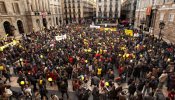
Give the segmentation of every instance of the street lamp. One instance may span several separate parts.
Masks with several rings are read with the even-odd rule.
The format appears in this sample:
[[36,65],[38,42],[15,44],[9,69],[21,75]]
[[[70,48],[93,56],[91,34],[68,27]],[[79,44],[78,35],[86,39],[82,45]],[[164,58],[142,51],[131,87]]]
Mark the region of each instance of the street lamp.
[[165,25],[165,23],[163,21],[159,23],[160,32],[159,33],[159,41],[162,34],[162,29],[164,29]]

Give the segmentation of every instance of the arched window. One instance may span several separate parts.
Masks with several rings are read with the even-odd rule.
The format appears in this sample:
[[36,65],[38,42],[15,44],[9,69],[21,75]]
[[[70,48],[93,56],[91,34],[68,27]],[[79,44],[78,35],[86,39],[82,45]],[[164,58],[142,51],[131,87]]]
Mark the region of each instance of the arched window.
[[9,23],[11,22],[5,21],[3,24],[5,31],[5,33],[9,36],[13,36],[14,34],[13,35],[13,30],[12,30],[14,26],[13,26]]
[[21,20],[18,20],[17,23],[18,29],[20,34],[23,34],[24,32],[23,24]]

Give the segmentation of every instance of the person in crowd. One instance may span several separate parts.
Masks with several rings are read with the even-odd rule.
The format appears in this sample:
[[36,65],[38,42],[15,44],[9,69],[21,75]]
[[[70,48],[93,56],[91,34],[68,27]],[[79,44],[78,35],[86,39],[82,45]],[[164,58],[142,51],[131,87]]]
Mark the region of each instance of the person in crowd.
[[166,98],[163,93],[161,89],[157,89],[157,91],[155,93],[155,100],[166,100]]
[[11,82],[10,78],[11,76],[9,70],[8,72],[6,68],[2,73],[2,75],[6,78],[5,82],[6,84],[7,80],[10,82]]
[[166,71],[164,70],[160,77],[159,78],[159,88],[162,88],[166,81],[168,77],[168,75]]
[[35,92],[34,97],[35,95],[35,100],[41,100],[41,96],[38,89],[36,89]]
[[69,99],[68,90],[67,91],[68,87],[67,84],[64,82],[66,81],[62,81],[60,86],[60,90],[62,95],[62,98],[64,98],[64,94],[68,95],[67,96],[67,99]]
[[95,86],[92,92],[93,98],[93,100],[100,100],[99,95],[99,91],[98,87]]
[[175,92],[174,87],[168,94],[168,96],[170,100],[174,100],[175,98]]
[[12,100],[12,96],[13,94],[11,90],[11,86],[10,85],[6,85],[8,86],[5,86],[5,92],[4,93],[5,97],[10,99],[11,100]]
[[143,100],[154,100],[154,96],[153,98],[154,93],[153,92],[149,92],[151,93],[147,93],[149,94],[145,96],[144,95]]
[[130,84],[128,89],[129,93],[130,96],[134,95],[136,91],[136,86],[134,81],[133,80],[132,84]]
[[47,95],[48,93],[48,91],[45,86],[41,86],[43,87],[40,87],[39,91],[41,96],[41,99],[47,98],[45,99],[48,100],[49,99]]
[[54,94],[51,94],[50,100],[59,100],[58,96]]

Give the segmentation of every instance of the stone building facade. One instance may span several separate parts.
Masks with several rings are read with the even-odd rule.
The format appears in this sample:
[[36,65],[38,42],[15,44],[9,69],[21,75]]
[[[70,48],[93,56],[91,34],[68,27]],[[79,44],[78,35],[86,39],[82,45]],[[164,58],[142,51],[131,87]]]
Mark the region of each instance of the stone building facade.
[[165,24],[165,26],[161,33],[164,34],[161,36],[163,36],[162,38],[167,41],[173,43],[175,43],[175,16],[175,0],[138,0],[137,3],[136,13],[135,18],[135,27],[138,27],[138,29],[140,25],[144,25],[143,26],[145,30],[151,32],[149,33],[156,35],[154,36],[158,36],[160,32],[159,24],[160,22],[164,22]]
[[0,36],[3,37],[7,36],[8,33],[8,36],[17,36],[20,34],[27,33],[33,31],[37,31],[42,29],[45,27],[50,28],[50,26],[55,26],[63,24],[62,10],[61,4],[61,0],[0,0]]
[[156,16],[154,28],[153,33],[157,35],[158,35],[160,31],[159,27],[159,23],[163,21],[165,23],[165,27],[162,31],[163,37],[166,41],[170,42],[175,43],[175,27],[174,29],[175,25],[175,16],[174,18],[175,14],[175,1],[174,3],[173,0],[171,1],[173,2],[167,2],[169,3],[164,4],[161,6],[159,6]]
[[93,12],[95,8],[94,4],[95,6],[95,3],[96,5],[95,0],[62,0],[62,7],[64,18],[64,22],[65,24],[72,23],[81,23],[83,20],[92,19],[94,15]]
[[134,24],[135,19],[135,15],[136,5],[137,0],[127,0],[123,1],[123,2],[121,6],[121,19],[124,20],[129,20],[130,25],[131,24]]
[[96,0],[96,5],[97,3],[96,8],[96,22],[102,22],[100,21],[105,22],[109,22],[113,21],[111,22],[116,22],[117,19],[120,18],[121,10],[121,0]]

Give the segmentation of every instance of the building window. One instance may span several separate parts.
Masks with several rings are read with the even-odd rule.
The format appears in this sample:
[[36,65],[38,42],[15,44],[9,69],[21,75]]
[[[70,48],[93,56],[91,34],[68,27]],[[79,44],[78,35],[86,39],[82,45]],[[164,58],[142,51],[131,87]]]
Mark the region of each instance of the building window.
[[102,13],[100,12],[98,12],[98,16],[101,17],[102,15]]
[[160,15],[160,19],[158,20],[163,21],[164,17],[164,13],[161,13]]
[[58,12],[56,6],[55,9],[55,14],[59,13]]
[[101,7],[99,7],[99,12],[101,12]]
[[75,9],[73,9],[73,13],[75,14]]
[[105,6],[104,11],[105,12],[107,12],[107,8]]
[[104,12],[104,16],[106,19],[107,15],[107,12]]
[[5,8],[5,3],[1,1],[0,4],[0,13],[3,14],[7,14],[6,7]]
[[173,22],[174,20],[174,14],[169,14],[168,19],[168,21]]
[[60,8],[58,8],[58,12],[60,15],[61,11]]
[[65,3],[65,8],[67,8],[67,5]]
[[72,1],[68,0],[68,3],[72,3],[70,2]]
[[69,2],[69,8],[71,8],[71,4]]
[[13,9],[14,13],[19,14],[20,12],[19,6],[18,3],[13,3]]
[[112,7],[110,7],[110,12],[112,12]]

